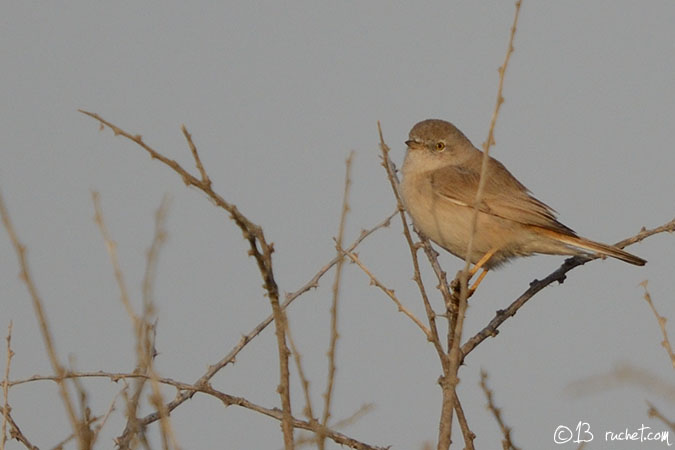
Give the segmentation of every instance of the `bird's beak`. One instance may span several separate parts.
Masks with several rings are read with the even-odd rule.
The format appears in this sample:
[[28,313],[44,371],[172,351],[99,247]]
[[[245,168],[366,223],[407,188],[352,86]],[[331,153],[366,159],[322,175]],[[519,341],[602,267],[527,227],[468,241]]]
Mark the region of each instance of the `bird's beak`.
[[415,140],[408,140],[404,143],[411,149],[416,149],[421,148],[422,144],[422,143]]

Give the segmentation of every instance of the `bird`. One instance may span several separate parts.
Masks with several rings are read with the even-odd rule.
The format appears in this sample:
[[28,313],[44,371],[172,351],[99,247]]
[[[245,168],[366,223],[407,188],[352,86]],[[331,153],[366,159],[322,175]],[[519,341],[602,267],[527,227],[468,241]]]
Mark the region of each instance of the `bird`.
[[[416,229],[448,252],[462,259],[467,259],[467,250],[472,231],[475,198],[478,188],[484,154],[452,123],[438,119],[428,119],[414,125],[406,142],[407,150],[402,168],[401,197]],[[514,258],[540,254],[611,257],[642,267],[647,261],[617,247],[587,239],[576,234],[572,229],[558,221],[556,211],[535,197],[500,161],[488,156],[484,187],[478,207],[478,217],[469,260],[474,266],[471,276],[480,268],[484,270],[478,282],[491,270]]]

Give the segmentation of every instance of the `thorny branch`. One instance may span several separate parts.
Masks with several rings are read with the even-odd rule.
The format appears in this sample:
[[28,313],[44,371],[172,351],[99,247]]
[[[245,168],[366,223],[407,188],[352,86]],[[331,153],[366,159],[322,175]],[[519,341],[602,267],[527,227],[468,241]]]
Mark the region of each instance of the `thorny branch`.
[[[549,285],[556,281],[560,283],[565,281],[567,272],[581,265],[600,257],[583,257],[577,256],[568,259],[556,270],[541,280],[534,279],[530,284],[530,287],[504,310],[498,310],[494,318],[481,330],[463,344],[461,348],[462,360],[479,344],[487,338],[496,336],[498,333],[498,329],[505,320],[515,315],[518,310],[529,300],[540,291]],[[669,222],[663,225],[648,230],[643,228],[639,233],[631,237],[616,243],[616,247],[623,248],[634,243],[640,242],[648,237],[659,233],[675,231],[675,218]]]
[[183,132],[190,147],[192,154],[201,177],[197,178],[191,174],[175,161],[164,156],[145,143],[140,135],[133,135],[102,118],[97,114],[82,110],[78,111],[95,119],[112,130],[116,135],[120,135],[134,142],[148,152],[153,159],[157,159],[172,169],[180,175],[186,185],[195,187],[203,192],[219,206],[228,212],[231,218],[241,230],[245,239],[249,242],[249,254],[255,259],[264,282],[264,286],[273,311],[279,356],[280,382],[278,389],[281,399],[283,414],[285,418],[282,423],[285,446],[286,450],[294,449],[293,438],[293,427],[291,421],[289,354],[285,336],[286,322],[285,314],[279,302],[279,290],[274,277],[272,258],[274,248],[272,244],[268,243],[261,227],[251,221],[239,211],[236,205],[229,203],[212,189],[211,182],[201,162],[191,136],[183,126]]
[[[218,399],[226,406],[238,406],[270,417],[280,422],[284,421],[284,413],[277,408],[266,408],[241,397],[230,395],[214,388],[207,383],[199,383],[191,384],[164,377],[158,377],[157,381],[162,384],[172,386],[181,392],[189,391],[195,393],[202,393]],[[291,416],[291,422],[294,428],[302,429],[322,434],[336,443],[358,450],[385,450],[389,447],[381,447],[369,445],[324,426],[314,421],[303,421]],[[146,374],[136,373],[115,373],[99,371],[95,372],[66,372],[62,378],[107,378],[114,382],[126,379],[144,379],[149,380],[150,376]],[[37,375],[25,379],[9,382],[10,387],[16,385],[43,380],[57,381],[58,377]]]
[[451,444],[452,420],[452,396],[448,394],[450,390],[456,397],[456,387],[459,382],[458,373],[462,360],[460,347],[463,331],[463,326],[466,310],[468,306],[468,278],[474,239],[478,222],[479,206],[487,179],[486,175],[489,158],[489,151],[494,142],[494,130],[501,106],[504,102],[503,89],[505,74],[514,48],[513,44],[516,32],[521,4],[521,0],[517,0],[515,4],[515,13],[510,33],[508,46],[503,64],[499,67],[499,80],[496,104],[492,116],[487,140],[483,145],[483,156],[478,186],[476,193],[469,241],[467,247],[464,270],[460,273],[459,278],[460,291],[455,322],[448,330],[449,344],[449,373],[445,377],[443,388],[443,405],[438,447],[439,450],[447,450]]
[[[288,360],[289,352],[285,345],[285,336],[286,322],[284,310],[295,299],[318,284],[318,280],[345,256],[341,253],[319,270],[311,280],[295,292],[286,294],[284,304],[279,304],[279,291],[273,276],[271,256],[274,250],[273,245],[267,242],[262,229],[243,215],[236,206],[227,202],[219,195],[212,190],[211,183],[190,135],[183,126],[182,130],[187,140],[197,168],[200,174],[200,178],[193,176],[175,161],[164,156],[145,143],[140,135],[132,135],[94,113],[83,111],[81,112],[99,121],[100,125],[109,127],[116,135],[120,135],[136,143],[150,154],[153,159],[158,159],[179,174],[186,185],[195,187],[202,191],[218,205],[230,213],[231,217],[239,227],[250,246],[249,254],[255,258],[264,281],[267,294],[272,304],[273,314],[260,323],[249,333],[241,338],[240,342],[219,362],[209,367],[207,371],[194,385],[199,386],[205,385],[220,369],[233,362],[237,354],[268,325],[274,320],[277,327],[277,336],[280,358],[281,382],[279,388],[282,400],[283,427],[286,448],[292,448],[293,442],[292,430],[294,426],[290,409]],[[180,391],[174,400],[166,404],[164,409],[168,413],[194,395],[195,390]],[[390,220],[394,213],[370,230],[363,231],[346,251],[353,251],[362,240],[378,229],[389,225]],[[137,421],[141,427],[160,419],[156,411]],[[119,439],[123,439],[127,436],[123,435]]]
[[10,238],[19,262],[21,279],[25,284],[31,298],[33,307],[52,368],[55,374],[60,396],[64,405],[73,431],[78,437],[78,444],[80,448],[87,448],[89,444],[88,439],[90,434],[87,425],[78,419],[68,388],[63,378],[66,372],[57,355],[52,335],[43,306],[43,302],[38,292],[30,271],[26,254],[26,248],[20,241],[12,222],[1,193],[0,194],[0,217]]

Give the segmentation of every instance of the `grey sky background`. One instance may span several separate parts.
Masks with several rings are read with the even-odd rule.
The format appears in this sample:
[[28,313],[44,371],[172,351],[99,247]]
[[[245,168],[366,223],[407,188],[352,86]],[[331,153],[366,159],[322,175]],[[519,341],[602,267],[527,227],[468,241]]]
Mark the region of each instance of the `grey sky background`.
[[[377,120],[400,167],[408,130],[421,119],[440,118],[452,121],[478,146],[485,141],[514,9],[513,2],[151,2],[94,2],[6,3],[0,22],[0,52],[2,56],[0,185],[46,307],[61,360],[71,356],[78,370],[132,371],[135,363],[133,330],[121,304],[106,249],[94,223],[90,190],[99,190],[107,224],[116,242],[128,285],[138,308],[146,251],[153,235],[153,213],[165,193],[170,194],[169,238],[161,254],[155,292],[159,318],[157,367],[162,375],[191,383],[270,312],[257,269],[236,226],[197,191],[185,188],[179,177],[135,146],[75,111],[79,108],[95,111],[195,172],[180,126],[188,126],[217,191],[263,228],[275,247],[275,271],[281,290],[294,292],[334,255],[344,175],[344,159],[355,149],[346,243],[390,213],[396,205],[379,159]],[[536,196],[559,211],[561,221],[586,237],[611,243],[674,218],[675,186],[672,134],[675,99],[675,4],[671,1],[524,2],[491,155],[501,160]],[[576,448],[576,444],[553,445],[555,427],[588,421],[596,438],[588,448],[664,448],[664,444],[605,443],[603,433],[647,426],[663,431],[665,425],[646,416],[646,399],[674,419],[673,369],[661,345],[661,333],[638,284],[646,279],[659,312],[675,321],[674,236],[661,234],[628,249],[650,261],[643,269],[611,260],[594,262],[571,272],[565,284],[548,287],[469,356],[461,372],[460,396],[478,448],[500,448],[500,435],[477,384],[483,367],[517,445],[527,448]],[[353,265],[344,267],[334,419],[346,418],[366,402],[376,408],[343,432],[372,444],[412,450],[436,439],[440,406],[438,357],[415,326]],[[282,448],[278,422],[198,395],[173,413],[173,425],[182,448]],[[14,322],[12,379],[51,372],[26,290],[19,280],[17,262],[4,229],[0,241],[0,335]],[[287,313],[310,380],[315,409],[323,403],[332,273],[323,278],[320,287],[297,300]],[[279,405],[276,342],[269,327],[212,384],[221,390],[270,407]],[[472,335],[537,279],[557,268],[564,258],[539,256],[515,262],[488,276],[469,307],[465,334]],[[53,382],[24,384],[11,390],[12,414],[26,435],[41,448],[50,448],[68,435],[68,423]],[[360,257],[417,315],[424,316],[399,219],[360,246]],[[647,372],[669,384],[669,391],[638,383],[606,383],[574,396],[571,383],[611,372],[625,364]],[[121,385],[102,380],[86,380],[94,415],[103,413]],[[107,426],[98,448],[109,448],[123,427],[121,399]],[[295,415],[302,416],[302,399],[295,369],[292,388]],[[440,261],[450,276],[463,266],[460,260],[444,254]],[[424,263],[425,278],[434,286],[430,268]]]

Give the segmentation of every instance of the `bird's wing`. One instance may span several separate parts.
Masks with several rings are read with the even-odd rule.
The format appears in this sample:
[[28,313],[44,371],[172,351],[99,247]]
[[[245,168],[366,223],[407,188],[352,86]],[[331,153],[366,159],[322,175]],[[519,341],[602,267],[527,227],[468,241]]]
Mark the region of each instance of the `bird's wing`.
[[[486,175],[485,186],[479,207],[480,211],[489,214],[527,225],[534,225],[570,235],[575,235],[574,231],[557,221],[555,211],[551,208],[531,195],[525,186],[520,183],[500,162],[490,158]],[[461,166],[449,165],[431,172],[431,182],[435,193],[445,200],[468,207],[473,207],[480,176],[480,166],[475,164]]]

